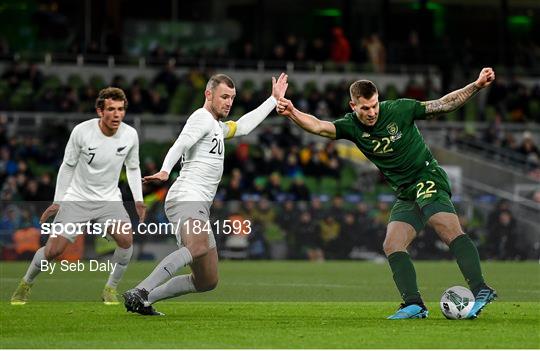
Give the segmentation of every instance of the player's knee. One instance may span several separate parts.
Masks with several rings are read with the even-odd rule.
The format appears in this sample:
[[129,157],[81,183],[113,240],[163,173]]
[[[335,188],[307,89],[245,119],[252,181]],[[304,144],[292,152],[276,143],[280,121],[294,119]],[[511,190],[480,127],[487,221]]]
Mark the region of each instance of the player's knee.
[[218,283],[218,279],[216,276],[216,278],[202,282],[198,283],[195,279],[195,285],[197,292],[205,292],[213,290],[217,287]]
[[53,260],[63,253],[63,248],[51,246],[48,247],[46,247],[45,250],[44,254],[46,259],[50,261]]
[[447,244],[451,243],[454,239],[463,234],[462,229],[458,226],[450,225],[445,223],[441,223],[435,227],[436,232],[437,232],[440,239]]
[[132,248],[133,240],[131,235],[125,235],[125,237],[120,240],[117,240],[117,244],[119,248],[126,249],[126,250]]
[[394,247],[390,241],[391,240],[385,239],[383,243],[383,250],[386,256],[388,256],[392,253],[394,252]]
[[405,251],[407,247],[407,244],[399,241],[394,240],[388,237],[384,240],[383,245],[383,250],[386,256],[388,256],[395,252],[400,251]]
[[208,247],[206,243],[193,243],[187,247],[191,254],[194,260],[195,259],[201,257],[207,254],[209,250]]

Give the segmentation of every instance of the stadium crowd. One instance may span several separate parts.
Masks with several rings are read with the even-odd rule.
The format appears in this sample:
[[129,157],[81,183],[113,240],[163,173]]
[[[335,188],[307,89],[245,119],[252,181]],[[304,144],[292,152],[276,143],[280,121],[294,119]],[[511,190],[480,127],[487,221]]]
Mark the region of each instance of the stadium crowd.
[[[298,147],[285,124],[281,131],[263,130],[258,134],[258,143],[230,145],[226,158],[224,178],[214,204],[212,221],[228,219],[249,219],[252,223],[251,235],[222,235],[217,237],[218,247],[223,257],[238,258],[280,258],[317,260],[332,259],[380,259],[384,257],[381,249],[392,198],[390,189],[379,189],[371,192],[354,189],[354,170],[348,178],[344,173],[351,172],[345,160],[339,158],[333,142],[323,145],[311,144]],[[52,138],[48,142],[32,137],[7,137],[5,118],[0,118],[0,198],[4,208],[0,222],[0,241],[4,258],[28,258],[32,250],[39,248],[40,239],[39,228],[38,217],[54,196],[54,179],[63,154],[63,146]],[[533,253],[517,245],[515,238],[520,235],[508,203],[501,203],[488,218],[471,219],[461,215],[462,224],[477,242],[484,258],[517,259],[529,257]],[[414,257],[422,258],[451,257],[429,228],[413,244],[410,251]],[[162,204],[168,185],[144,185],[145,200],[149,208],[148,222],[165,222]],[[143,161],[143,174],[152,174],[157,170],[159,159],[148,158]],[[124,199],[129,200],[131,195],[125,179],[120,183]],[[138,244],[163,238],[136,236],[135,240]],[[540,190],[534,197],[540,202]],[[501,247],[490,247],[496,242]]]
[[[184,114],[190,111],[191,107],[199,104],[208,73],[193,69],[184,74],[177,74],[173,61],[168,63],[152,78],[138,77],[131,82],[119,74],[108,81],[100,75],[92,76],[87,83],[79,75],[72,75],[64,82],[54,75],[46,76],[39,69],[37,65],[14,62],[1,73],[0,90],[0,110],[72,112],[93,112],[93,105],[97,92],[107,85],[119,87],[126,91],[130,102],[128,113],[175,114]],[[494,120],[500,116],[501,121],[518,122],[540,122],[540,83],[528,88],[513,75],[508,81],[501,77],[490,90],[485,105],[480,108],[472,103],[473,108],[460,110],[450,118],[457,120]],[[348,111],[347,107],[349,81],[337,81],[329,84],[321,91],[314,82],[309,82],[301,87],[296,85],[292,78],[288,95],[301,109],[322,117],[337,117]],[[436,90],[429,78],[423,85],[412,78],[402,92],[390,83],[385,90],[380,92],[382,100],[404,97],[420,100],[428,100],[440,97],[442,92]],[[267,94],[269,86],[258,89],[253,81],[239,82],[238,96],[235,102],[237,113],[249,110],[260,103]]]

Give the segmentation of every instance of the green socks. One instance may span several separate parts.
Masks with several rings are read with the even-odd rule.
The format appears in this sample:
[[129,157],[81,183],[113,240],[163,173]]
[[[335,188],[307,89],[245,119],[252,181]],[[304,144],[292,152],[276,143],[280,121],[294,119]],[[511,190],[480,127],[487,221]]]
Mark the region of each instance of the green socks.
[[403,299],[406,304],[415,303],[422,303],[422,301],[418,288],[416,280],[416,272],[409,254],[407,252],[397,251],[388,256],[388,261],[392,270],[395,283]]
[[[485,284],[481,271],[479,255],[477,250],[473,242],[466,234],[459,236],[451,242],[449,246],[450,250],[456,259],[457,263],[471,290],[474,291]],[[421,303],[422,301],[418,288],[416,278],[416,272],[409,254],[407,252],[399,251],[391,254],[388,258],[389,264],[393,273],[393,278],[402,298],[406,304],[415,303]]]
[[471,239],[465,234],[463,234],[454,239],[449,245],[450,250],[456,259],[457,263],[471,290],[474,291],[480,286],[484,285],[484,281],[480,265],[479,255],[477,249]]

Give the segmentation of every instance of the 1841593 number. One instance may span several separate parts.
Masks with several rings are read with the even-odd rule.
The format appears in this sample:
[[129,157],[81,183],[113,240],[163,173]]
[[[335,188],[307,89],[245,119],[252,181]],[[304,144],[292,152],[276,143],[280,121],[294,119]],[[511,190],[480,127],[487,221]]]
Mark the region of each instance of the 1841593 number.
[[185,228],[186,226],[187,233],[191,233],[196,235],[209,232],[213,227],[215,230],[215,234],[218,235],[222,234],[227,235],[231,234],[236,235],[241,234],[245,235],[249,235],[252,229],[250,220],[230,220],[217,220],[212,223],[209,221],[198,220],[188,221],[184,223]]

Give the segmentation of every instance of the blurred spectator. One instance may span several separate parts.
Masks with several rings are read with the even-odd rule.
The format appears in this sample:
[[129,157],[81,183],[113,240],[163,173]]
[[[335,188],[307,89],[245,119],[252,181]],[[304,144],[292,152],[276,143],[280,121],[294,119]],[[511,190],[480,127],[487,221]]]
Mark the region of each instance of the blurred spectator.
[[255,60],[256,58],[254,47],[252,42],[247,41],[243,44],[241,53],[239,58],[242,60]]
[[40,89],[43,84],[44,80],[44,75],[35,63],[31,63],[28,67],[23,79],[28,80],[30,81],[34,90],[37,91]]
[[404,61],[410,64],[417,65],[423,63],[422,50],[418,33],[416,30],[411,30],[409,33],[407,45],[404,52]]
[[421,101],[423,101],[427,100],[426,92],[422,84],[421,84],[413,78],[411,78],[408,82],[406,87],[405,90],[404,95],[405,97]]
[[150,112],[154,113],[155,114],[163,114],[167,112],[168,106],[167,100],[164,98],[158,90],[150,90],[149,95],[150,95],[149,108]]
[[284,56],[287,61],[295,61],[298,59],[298,55],[300,48],[299,49],[299,44],[297,36],[293,34],[288,34],[290,35],[287,35],[285,47],[285,52]]
[[327,213],[325,217],[320,223],[320,235],[322,242],[322,247],[326,257],[331,258],[340,258],[340,256],[342,249],[339,244],[340,244],[340,235],[341,225],[331,214]]
[[276,44],[273,49],[272,54],[270,58],[275,61],[285,61],[286,59],[286,54],[285,47],[281,44]]
[[271,201],[277,201],[283,198],[283,191],[281,185],[281,177],[279,173],[277,172],[272,172],[266,185],[266,187],[264,191],[265,196]]
[[295,232],[296,242],[294,248],[294,256],[300,258],[307,258],[311,261],[324,261],[324,254],[321,248],[322,243],[319,235],[318,224],[316,224],[309,212],[305,211],[300,214],[298,226],[303,229]]
[[240,186],[240,179],[236,178],[234,178],[230,180],[228,185],[225,191],[225,196],[224,200],[227,201],[237,200],[241,200],[242,198],[243,191]]
[[371,64],[375,73],[385,73],[386,57],[386,50],[383,44],[378,35],[375,33],[366,38],[363,41],[363,45],[367,51],[367,55]]
[[513,151],[517,151],[518,147],[517,142],[513,134],[509,132],[506,132],[503,142],[502,141],[502,146]]
[[535,145],[530,132],[526,131],[523,135],[523,139],[521,144],[517,151],[526,157],[528,163],[538,165],[540,162],[540,152],[537,146]]
[[331,53],[330,58],[336,63],[346,63],[350,61],[351,55],[351,47],[348,39],[346,38],[342,28],[340,27],[336,27],[332,29],[332,33],[333,39],[331,45]]
[[386,225],[388,222],[390,215],[390,208],[388,203],[384,201],[378,201],[376,207],[376,208],[373,212],[372,216],[373,220],[374,218],[375,224],[382,225]]
[[59,97],[59,101],[58,108],[59,112],[78,112],[79,108],[79,98],[77,93],[75,89],[71,87],[66,87]]
[[306,55],[308,59],[319,62],[325,62],[328,58],[328,50],[325,43],[323,39],[319,37],[315,37],[311,42],[307,49]]
[[299,175],[298,175],[294,177],[293,183],[289,189],[289,191],[288,191],[292,196],[295,201],[308,201],[310,198],[310,192],[309,188],[305,185],[303,176]]
[[323,207],[322,203],[319,197],[314,196],[311,200],[310,207],[309,211],[310,211],[311,218],[316,225],[318,226],[321,221],[325,218],[326,214],[326,212]]
[[284,175],[288,177],[295,178],[302,175],[302,169],[299,163],[298,159],[298,155],[296,149],[288,153],[286,160],[286,164],[284,168]]
[[177,86],[178,82],[178,78],[175,72],[175,64],[173,60],[169,60],[165,67],[161,70],[155,78],[153,83],[157,86],[157,85],[162,84],[166,88],[169,95],[173,94]]
[[532,196],[532,200],[537,203],[540,204],[540,189],[539,189],[535,191]]
[[486,250],[488,257],[498,259],[516,259],[519,255],[516,246],[516,238],[518,235],[516,226],[516,222],[512,214],[509,210],[503,210],[498,212],[498,215],[495,222],[490,226],[486,242]]
[[504,130],[502,124],[502,119],[501,114],[497,113],[494,120],[490,123],[484,134],[483,139],[484,142],[500,147],[502,146],[504,137]]

